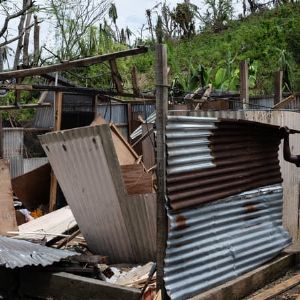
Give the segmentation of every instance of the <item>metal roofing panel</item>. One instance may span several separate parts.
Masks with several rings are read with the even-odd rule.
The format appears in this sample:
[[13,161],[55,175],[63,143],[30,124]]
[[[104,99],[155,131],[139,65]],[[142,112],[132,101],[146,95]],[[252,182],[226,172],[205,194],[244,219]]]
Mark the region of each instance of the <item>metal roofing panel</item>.
[[168,216],[170,224],[165,262],[165,276],[166,288],[172,299],[186,299],[236,277],[258,266],[277,255],[282,249],[291,243],[291,239],[286,231],[282,227],[282,188],[280,184],[252,190],[214,202],[178,212],[169,211]]
[[132,197],[126,195],[120,168],[112,141],[109,125],[86,127],[45,134],[39,138],[68,203],[71,208],[80,229],[92,251],[96,253],[109,256],[112,262],[119,262],[150,261],[155,253],[155,241],[153,230],[155,231],[155,218],[151,212],[151,219],[148,214],[156,208],[152,205],[155,200],[151,194]]
[[9,268],[13,269],[17,267],[32,266],[47,266],[66,258],[71,256],[78,255],[78,253],[64,250],[60,250],[35,244],[27,241],[10,238],[1,236],[0,239],[0,265]]
[[33,170],[38,168],[47,163],[48,163],[48,158],[46,157],[34,157],[36,158],[31,158],[23,159],[23,173],[25,174],[32,171]]

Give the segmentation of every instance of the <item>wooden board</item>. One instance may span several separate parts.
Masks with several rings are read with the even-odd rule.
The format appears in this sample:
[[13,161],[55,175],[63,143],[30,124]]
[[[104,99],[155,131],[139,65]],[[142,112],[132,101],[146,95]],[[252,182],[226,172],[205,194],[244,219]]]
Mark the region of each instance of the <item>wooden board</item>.
[[122,173],[125,186],[126,190],[129,195],[138,194],[152,193],[153,187],[152,179],[152,175],[145,172],[143,166],[140,164],[134,164],[132,165],[122,165],[121,168]]
[[8,231],[12,231],[17,230],[17,226],[16,215],[13,203],[13,196],[11,184],[11,180],[8,161],[0,159],[0,164],[0,235],[6,235]]
[[46,164],[32,171],[12,179],[12,189],[16,195],[27,209],[32,210],[36,209],[42,204],[47,204],[49,201],[50,181],[50,177],[51,169],[50,164]]
[[[19,226],[19,233],[20,235],[15,238],[39,239],[45,238],[47,242],[49,242],[56,238],[55,234],[61,234],[65,233],[74,228],[77,224],[74,217],[72,212],[68,205],[62,208],[29,222]],[[31,234],[31,232],[46,233],[54,234],[55,235]]]
[[[147,170],[148,169],[149,169],[155,165],[155,140],[154,133],[150,133],[142,142],[142,146],[143,162]],[[153,129],[154,124],[142,124],[142,135],[146,134],[152,129]]]
[[278,258],[260,267],[255,270],[245,274],[237,278],[192,298],[190,300],[212,300],[210,299],[219,300],[238,300],[242,299],[247,296],[274,280],[277,279],[286,273],[289,269],[293,267],[295,262],[295,255],[290,254]]
[[298,274],[272,287],[266,290],[265,290],[251,298],[248,300],[266,300],[271,299],[276,296],[290,289],[299,284],[300,284],[300,274]]
[[[138,156],[128,143],[127,143],[118,130],[114,125],[110,124],[111,131],[113,143],[115,148],[118,159],[120,165],[125,165],[134,164],[138,158]],[[100,116],[98,116],[91,124],[91,126],[102,125],[108,123]]]

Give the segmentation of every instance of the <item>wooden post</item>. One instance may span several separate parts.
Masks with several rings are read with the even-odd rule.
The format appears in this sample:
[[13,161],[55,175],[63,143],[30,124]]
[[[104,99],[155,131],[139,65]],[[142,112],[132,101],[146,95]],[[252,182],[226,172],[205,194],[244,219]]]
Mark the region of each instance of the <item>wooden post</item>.
[[[55,92],[54,106],[54,110],[55,114],[54,115],[54,131],[59,131],[61,128],[62,107],[63,96],[63,92]],[[56,206],[57,190],[57,180],[52,169],[51,174],[50,191],[49,212],[50,212],[54,211]]]
[[149,134],[148,133],[153,130],[153,124],[149,123],[151,124],[142,124],[142,136],[146,135],[144,134],[148,134],[148,135],[142,142],[142,148],[143,162],[147,170],[148,169],[149,169],[155,165],[155,156],[154,147],[155,149],[154,142],[154,134],[153,132]]
[[274,105],[275,105],[282,101],[282,93],[283,75],[283,71],[280,70],[280,71],[275,72],[274,85],[274,91],[275,89],[274,96]]
[[131,71],[132,84],[133,94],[137,96],[140,94],[140,90],[138,85],[137,70],[136,66],[134,65]]
[[123,92],[123,83],[122,78],[118,70],[117,64],[115,59],[109,60],[109,62],[110,65],[112,78],[115,85],[118,93],[122,94]]
[[241,63],[240,61],[240,100],[243,105],[243,108],[244,110],[249,108],[249,90],[248,71],[248,64],[246,61],[242,61]]
[[128,141],[131,145],[131,141],[130,136],[133,131],[132,128],[132,107],[131,103],[127,103],[127,115],[128,131]]
[[166,185],[166,164],[165,141],[165,135],[168,106],[168,90],[167,67],[167,54],[166,45],[162,44],[157,44],[156,47],[156,109],[157,149],[157,227],[157,282],[156,289],[162,291],[162,300],[168,299],[167,298],[164,281],[164,262],[167,238],[168,223],[165,205]]

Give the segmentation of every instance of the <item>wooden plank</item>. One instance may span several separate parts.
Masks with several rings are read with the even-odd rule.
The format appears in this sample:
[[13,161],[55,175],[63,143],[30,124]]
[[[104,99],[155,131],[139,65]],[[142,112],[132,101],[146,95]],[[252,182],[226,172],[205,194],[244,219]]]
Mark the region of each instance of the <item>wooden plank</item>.
[[168,83],[167,50],[166,45],[162,44],[157,44],[156,48],[156,123],[157,133],[156,137],[157,147],[157,211],[157,253],[156,257],[157,269],[157,283],[156,287],[157,291],[161,289],[162,293],[162,298],[163,300],[167,299],[167,296],[164,283],[164,263],[167,238],[168,225],[167,216],[165,205],[166,185],[166,154],[165,131],[167,119],[168,107]]
[[37,67],[29,69],[10,71],[0,73],[0,80],[4,80],[14,78],[22,78],[28,76],[32,76],[45,74],[55,72],[69,70],[73,68],[82,67],[104,62],[104,61],[108,61],[114,59],[145,53],[148,51],[148,47],[138,47],[140,48],[135,48],[128,50],[126,50],[109,54],[99,55],[91,57],[70,61],[65,62],[42,67]]
[[283,75],[283,71],[276,71],[274,77],[274,106],[282,101],[282,93]]
[[124,287],[117,285],[104,282],[99,280],[61,272],[62,273],[51,273],[28,271],[23,270],[20,274],[20,291],[22,295],[31,296],[46,299],[50,298],[60,300],[80,300],[84,299],[95,300],[101,299],[102,300],[119,300],[123,299],[130,300],[138,300],[140,296],[140,291],[133,288]]
[[295,255],[285,255],[272,261],[271,262],[260,267],[255,270],[248,273],[215,288],[191,298],[191,300],[212,300],[210,299],[219,300],[238,300],[242,299],[247,296],[259,289],[263,287],[270,282],[284,275],[290,268],[294,266],[295,259]]
[[14,192],[17,196],[22,202],[25,207],[30,210],[33,210],[37,208],[42,204],[46,204],[49,202],[50,182],[50,178],[51,168],[49,164],[46,164],[32,171],[12,179],[12,188]]
[[241,63],[240,61],[240,101],[241,101],[243,105],[243,109],[249,109],[249,82],[248,78],[249,74],[248,69],[248,64],[246,61],[242,61]]
[[279,295],[288,290],[299,284],[300,284],[300,274],[296,275],[268,289],[263,291],[260,293],[248,299],[251,300],[266,300],[271,299],[276,296]]
[[[153,132],[152,132],[144,139],[142,141],[142,148],[143,162],[146,168],[147,169],[151,168],[155,163],[155,137]],[[142,124],[142,136],[143,136],[152,131],[153,131],[154,124]]]
[[6,235],[8,231],[13,230],[17,230],[17,226],[16,215],[13,203],[13,195],[11,185],[11,180],[8,161],[1,159],[0,162],[0,205],[1,209],[0,218],[0,235]]
[[116,87],[117,92],[119,93],[123,93],[123,83],[122,78],[118,70],[117,64],[115,59],[111,59],[113,60],[109,60],[109,64],[111,69],[111,73],[113,81]]
[[140,93],[140,89],[138,85],[137,70],[136,66],[134,65],[131,70],[132,87],[134,95],[138,96]]
[[144,169],[143,165],[139,164],[135,164],[131,165],[122,165],[121,168],[122,173],[125,186],[128,195],[137,194],[141,194],[150,193],[154,190],[153,189],[152,175],[145,172]]
[[[19,226],[19,235],[14,238],[37,239],[42,239],[45,237],[40,234],[25,234],[28,232],[48,233],[59,234],[63,234],[73,229],[77,226],[75,219],[71,210],[68,206],[62,208],[26,223]],[[55,236],[51,235],[45,235],[46,242],[50,242],[56,238]]]

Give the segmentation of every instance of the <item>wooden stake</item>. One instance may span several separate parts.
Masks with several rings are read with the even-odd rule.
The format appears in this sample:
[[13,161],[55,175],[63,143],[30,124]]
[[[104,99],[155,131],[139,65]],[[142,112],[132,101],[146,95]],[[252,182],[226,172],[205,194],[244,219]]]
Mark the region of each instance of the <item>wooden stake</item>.
[[[63,95],[63,93],[59,92],[55,92],[55,105],[54,109],[55,113],[54,118],[54,131],[59,131],[61,128],[62,107]],[[51,172],[50,195],[49,208],[49,212],[50,212],[54,211],[56,207],[57,189],[57,180],[54,174],[53,169]]]
[[249,90],[248,71],[248,64],[246,61],[242,61],[240,64],[240,100],[243,104],[243,109],[249,109]]
[[164,262],[167,238],[168,223],[165,205],[166,185],[166,169],[165,136],[168,106],[168,90],[167,67],[167,54],[166,45],[162,44],[158,44],[156,47],[156,111],[157,147],[157,225],[157,282],[156,289],[162,291],[162,300],[167,299],[164,281]]
[[274,86],[274,106],[282,101],[282,91],[283,75],[283,71],[277,71],[276,73],[275,71]]

